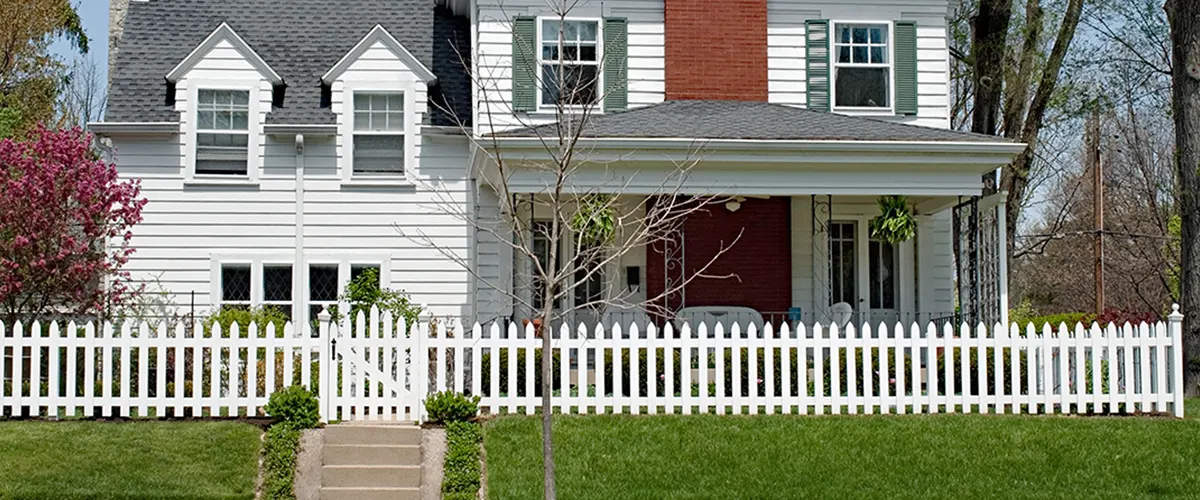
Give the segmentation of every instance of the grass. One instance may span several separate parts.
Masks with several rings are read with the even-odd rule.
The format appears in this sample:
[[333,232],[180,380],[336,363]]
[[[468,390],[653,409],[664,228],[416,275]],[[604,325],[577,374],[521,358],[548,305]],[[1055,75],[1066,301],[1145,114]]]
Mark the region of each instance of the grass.
[[[560,498],[583,499],[632,498],[1105,498],[1200,498],[1200,400],[1189,400],[1186,413],[1193,416],[1181,421],[1166,418],[963,415],[900,416],[557,416],[554,426],[558,490]],[[494,419],[484,428],[489,498],[537,498],[541,491],[540,419],[516,416]]]
[[247,424],[227,422],[142,422],[120,423],[92,422],[0,422],[0,500],[29,499],[253,499],[260,446],[260,429]]

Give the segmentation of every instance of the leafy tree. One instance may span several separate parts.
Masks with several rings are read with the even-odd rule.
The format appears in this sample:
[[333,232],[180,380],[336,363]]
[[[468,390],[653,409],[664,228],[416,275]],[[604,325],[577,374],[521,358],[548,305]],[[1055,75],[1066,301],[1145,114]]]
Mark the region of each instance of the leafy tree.
[[13,8],[4,9],[0,19],[0,138],[23,134],[33,129],[39,123],[48,122],[54,118],[56,100],[63,80],[64,64],[49,52],[50,42],[59,37],[65,37],[81,53],[86,54],[88,50],[88,39],[83,29],[80,18],[69,0],[23,0],[19,2],[5,2],[13,4]]
[[37,127],[23,139],[0,139],[0,313],[5,321],[12,321],[24,315],[33,316],[57,314],[107,314],[116,306],[126,301],[136,292],[127,273],[121,269],[134,251],[130,244],[132,226],[141,221],[145,199],[140,197],[140,182],[119,180],[115,165],[99,159],[92,149],[92,136],[77,128],[58,131]]
[[1173,98],[1172,114],[1174,118],[1177,150],[1175,157],[1179,185],[1177,192],[1179,206],[1181,238],[1181,301],[1185,314],[1184,325],[1185,392],[1193,397],[1200,393],[1200,3],[1193,0],[1168,0],[1165,6],[1171,27]]
[[[353,322],[360,311],[365,315],[369,314],[371,306],[377,306],[381,312],[390,312],[395,319],[404,318],[407,325],[414,325],[422,311],[420,306],[412,303],[409,297],[405,292],[381,287],[378,269],[370,268],[365,270],[348,283],[338,301],[350,304],[350,317]],[[342,319],[335,304],[329,311],[335,324]]]

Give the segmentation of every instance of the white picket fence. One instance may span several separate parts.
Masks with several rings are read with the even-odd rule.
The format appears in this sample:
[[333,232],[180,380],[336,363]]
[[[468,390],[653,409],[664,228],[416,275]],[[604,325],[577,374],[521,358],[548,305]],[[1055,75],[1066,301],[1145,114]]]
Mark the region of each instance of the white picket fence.
[[[1166,323],[1099,326],[1002,328],[903,325],[853,328],[791,326],[686,325],[681,329],[614,325],[550,329],[554,369],[552,408],[563,413],[853,414],[858,413],[1164,413],[1183,416],[1181,316],[1177,306]],[[424,420],[424,395],[445,389],[479,396],[483,413],[535,413],[541,406],[539,364],[542,340],[532,325],[475,325],[468,329],[456,321],[425,320],[408,329],[404,323],[375,310],[334,326],[323,312],[317,337],[297,335],[293,325],[205,330],[201,325],[17,324],[0,330],[0,415],[43,417],[215,417],[260,416],[272,391],[297,383],[318,391],[325,420]]]

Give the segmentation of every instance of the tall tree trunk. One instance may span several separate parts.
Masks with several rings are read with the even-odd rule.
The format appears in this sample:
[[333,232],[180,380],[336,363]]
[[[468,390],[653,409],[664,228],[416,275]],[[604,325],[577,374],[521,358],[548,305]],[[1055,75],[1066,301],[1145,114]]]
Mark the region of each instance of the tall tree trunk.
[[1176,131],[1178,194],[1179,211],[1182,219],[1181,262],[1181,301],[1184,314],[1184,341],[1185,391],[1190,396],[1197,396],[1200,380],[1200,3],[1195,0],[1168,0],[1165,6],[1171,27],[1173,92],[1173,113]]
[[1027,146],[1004,172],[1002,184],[1008,192],[1007,201],[1007,219],[1006,223],[1008,255],[1013,255],[1015,247],[1015,238],[1023,201],[1026,195],[1030,172],[1036,153],[1036,147],[1050,101],[1056,89],[1061,68],[1074,37],[1081,17],[1084,0],[1070,0],[1050,54],[1037,81],[1037,89],[1026,116],[1019,137]]
[[[980,0],[978,13],[972,20],[972,49],[975,96],[973,104],[972,121],[972,132],[989,135],[997,135],[1004,83],[1005,54],[1007,37],[1011,21],[1012,0]],[[994,192],[996,187],[995,173],[989,172],[982,177],[986,193]]]

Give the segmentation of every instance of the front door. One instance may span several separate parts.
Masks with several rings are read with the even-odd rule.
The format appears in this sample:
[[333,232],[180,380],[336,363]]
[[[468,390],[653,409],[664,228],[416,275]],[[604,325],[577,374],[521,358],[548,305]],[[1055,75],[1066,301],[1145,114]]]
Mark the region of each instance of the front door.
[[874,325],[884,322],[893,324],[899,319],[897,285],[898,256],[895,245],[871,238],[865,225],[855,221],[836,221],[831,223],[829,235],[830,266],[832,282],[830,292],[831,304],[846,303],[853,309],[850,322],[858,327],[867,322]]

